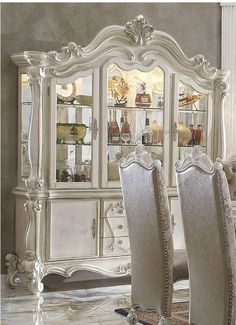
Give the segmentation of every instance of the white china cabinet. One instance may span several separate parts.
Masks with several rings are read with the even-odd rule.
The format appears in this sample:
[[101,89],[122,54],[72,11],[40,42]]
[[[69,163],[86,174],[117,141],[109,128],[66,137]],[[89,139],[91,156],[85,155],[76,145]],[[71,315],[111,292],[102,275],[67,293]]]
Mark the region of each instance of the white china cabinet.
[[12,60],[19,68],[19,78],[18,186],[14,189],[15,201],[15,229],[16,233],[15,254],[6,255],[9,284],[14,287],[20,284],[25,276],[29,290],[36,294],[43,290],[42,277],[53,273],[68,277],[75,271],[85,270],[112,277],[124,276],[131,273],[128,232],[119,179],[118,160],[132,152],[137,144],[142,143],[154,159],[161,159],[164,168],[173,218],[175,225],[174,240],[176,248],[183,248],[184,244],[181,232],[181,222],[175,181],[174,166],[176,160],[184,158],[193,145],[201,144],[212,159],[224,155],[224,135],[222,114],[224,97],[227,92],[227,72],[212,68],[201,54],[188,59],[173,38],[167,34],[153,29],[142,15],[123,26],[110,26],[102,30],[86,48],[71,42],[59,52],[25,52],[11,55]]

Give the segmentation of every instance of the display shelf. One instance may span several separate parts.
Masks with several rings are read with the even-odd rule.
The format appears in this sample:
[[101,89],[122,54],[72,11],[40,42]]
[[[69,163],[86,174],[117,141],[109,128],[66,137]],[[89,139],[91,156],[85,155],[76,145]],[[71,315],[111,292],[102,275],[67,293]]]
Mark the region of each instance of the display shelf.
[[[106,144],[109,146],[114,147],[118,146],[121,147],[119,146],[126,147],[135,147],[139,144],[128,144],[120,143],[118,144]],[[163,147],[163,145],[161,144],[143,144],[144,146],[153,147]]]
[[164,108],[156,107],[158,108],[152,107],[146,107],[128,106],[130,107],[126,106],[108,106],[108,109],[123,110],[138,111],[142,111],[157,112],[157,111],[162,112],[164,111]]
[[57,146],[63,146],[61,145],[70,146],[68,145],[72,146],[70,145],[77,146],[81,146],[79,147],[84,146],[90,146],[93,144],[91,143],[78,143],[80,144],[76,143],[58,143],[57,141]]
[[28,106],[32,105],[32,102],[28,101],[23,101],[22,100],[21,105],[30,105]]
[[202,147],[206,147],[206,145],[200,144],[197,144],[193,145],[182,145],[177,147],[182,148],[191,148],[197,146],[195,145],[200,145]]
[[66,104],[57,103],[57,107],[60,108],[66,107],[66,108],[70,107],[81,108],[87,108],[92,109],[93,105],[82,105],[78,103],[79,104],[64,103]]
[[182,113],[207,113],[207,110],[191,110],[179,109],[178,111]]

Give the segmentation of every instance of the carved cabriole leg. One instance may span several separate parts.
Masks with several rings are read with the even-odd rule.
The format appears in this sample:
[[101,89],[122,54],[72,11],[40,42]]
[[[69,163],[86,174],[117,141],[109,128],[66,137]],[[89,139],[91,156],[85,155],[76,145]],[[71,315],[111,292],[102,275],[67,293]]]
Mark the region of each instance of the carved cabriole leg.
[[136,306],[132,307],[128,315],[127,316],[127,320],[128,324],[134,325],[138,323],[138,318],[137,311],[138,307],[134,307]]
[[21,283],[21,279],[19,275],[19,267],[20,269],[19,259],[17,255],[13,254],[7,254],[5,258],[6,262],[7,272],[7,284],[12,288],[14,288],[20,285]]
[[44,287],[41,281],[44,276],[44,270],[43,265],[37,257],[35,253],[31,251],[27,251],[25,254],[25,259],[26,260],[22,261],[21,265],[24,271],[25,276],[27,281],[27,287],[29,291],[33,294],[39,295],[43,290]]

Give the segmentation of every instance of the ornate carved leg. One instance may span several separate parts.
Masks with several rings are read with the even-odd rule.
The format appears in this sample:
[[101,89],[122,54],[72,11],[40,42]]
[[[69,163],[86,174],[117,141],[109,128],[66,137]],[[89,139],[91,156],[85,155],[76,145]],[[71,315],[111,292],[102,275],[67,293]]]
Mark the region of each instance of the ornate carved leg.
[[12,288],[14,288],[20,285],[21,283],[21,279],[19,275],[19,259],[17,255],[13,254],[7,254],[5,258],[6,262],[7,270],[7,284]]
[[39,260],[34,252],[28,250],[25,254],[25,260],[21,262],[22,267],[23,267],[27,282],[27,287],[31,293],[38,295],[42,292],[44,287],[41,281],[44,275],[43,266],[43,265]]
[[133,307],[132,307],[128,315],[127,316],[127,322],[132,325],[134,325],[138,323],[138,318],[136,310],[137,312],[137,308]]

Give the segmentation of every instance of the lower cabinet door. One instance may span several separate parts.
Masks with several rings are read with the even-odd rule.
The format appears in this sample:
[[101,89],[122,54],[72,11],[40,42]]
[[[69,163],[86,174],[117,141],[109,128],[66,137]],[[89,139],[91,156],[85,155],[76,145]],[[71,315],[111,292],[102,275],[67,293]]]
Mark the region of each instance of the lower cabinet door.
[[98,230],[100,210],[100,200],[73,200],[69,199],[67,200],[57,200],[49,202],[49,210],[48,217],[49,215],[48,225],[47,251],[47,259],[50,260],[67,259],[93,257],[98,256],[98,237],[99,228]]

